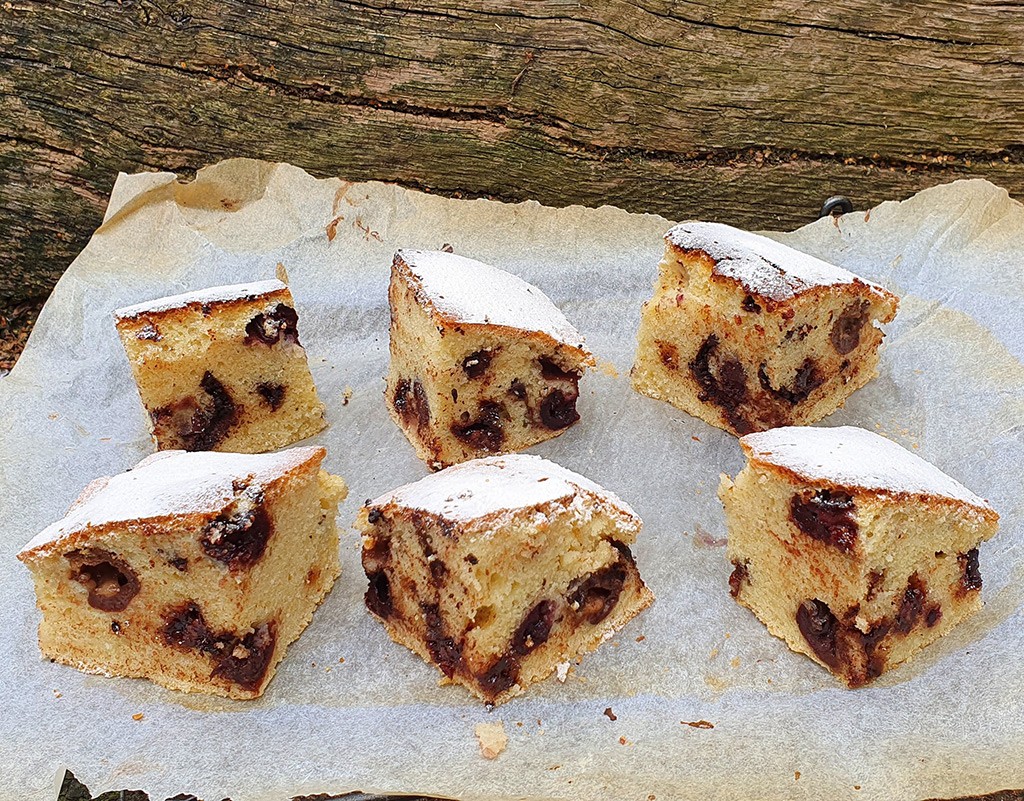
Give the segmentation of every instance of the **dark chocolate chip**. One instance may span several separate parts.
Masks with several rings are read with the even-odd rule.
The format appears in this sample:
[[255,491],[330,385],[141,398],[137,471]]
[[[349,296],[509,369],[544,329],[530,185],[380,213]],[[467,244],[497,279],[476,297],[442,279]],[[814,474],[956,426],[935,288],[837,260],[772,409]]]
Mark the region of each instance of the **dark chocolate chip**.
[[656,344],[661,362],[670,370],[678,370],[680,366],[678,349],[674,344],[658,340]]
[[397,381],[395,387],[392,402],[397,413],[404,419],[412,413],[411,404],[411,383],[408,379],[402,378]]
[[580,419],[576,406],[578,394],[574,392],[568,395],[560,389],[554,389],[547,394],[541,402],[539,409],[542,423],[550,430],[561,430],[571,425]]
[[868,301],[862,300],[847,307],[835,321],[830,333],[830,340],[837,353],[844,355],[854,350],[860,343],[861,332],[868,320],[870,305]]
[[509,393],[521,401],[525,401],[527,398],[527,391],[523,382],[517,378],[512,381],[509,389]]
[[738,597],[742,587],[749,583],[749,571],[748,566],[749,564],[747,560],[740,562],[734,560],[732,563],[734,568],[729,577],[730,595],[735,598]]
[[480,377],[486,372],[491,362],[492,356],[489,350],[481,350],[468,355],[462,362],[462,367],[468,378],[473,379]]
[[184,557],[171,557],[167,560],[170,565],[181,572],[187,572],[188,568],[188,559]]
[[425,430],[429,428],[430,418],[431,415],[429,402],[427,398],[424,386],[419,380],[413,381],[413,397],[415,402],[418,428],[422,436]]
[[112,633],[116,634],[120,634],[122,630],[122,627],[119,621],[113,620],[110,625]]
[[196,650],[209,655],[223,655],[232,638],[217,635],[212,631],[206,622],[199,606],[192,600],[165,611],[162,635],[166,644],[183,649]]
[[850,552],[856,542],[858,527],[854,518],[855,508],[852,498],[848,494],[826,490],[818,490],[810,499],[798,493],[791,498],[790,511],[791,518],[800,531],[815,539],[826,543],[844,552]]
[[817,599],[804,601],[798,608],[796,618],[799,629],[815,654],[827,665],[834,669],[838,669],[839,657],[837,650],[837,642],[839,623],[827,604]]
[[525,617],[513,636],[511,644],[511,651],[515,656],[522,657],[547,641],[554,623],[557,604],[552,600],[548,599],[541,601],[532,608]]
[[98,610],[108,612],[122,611],[127,607],[140,590],[141,585],[137,575],[125,561],[108,550],[90,548],[68,551],[65,555],[71,566],[70,578],[88,589],[88,604]]
[[762,310],[761,306],[756,302],[752,296],[748,294],[744,298],[741,304],[742,310],[752,313],[760,313]]
[[762,363],[757,371],[760,385],[774,397],[794,405],[807,399],[811,392],[823,384],[825,380],[818,371],[816,363],[808,357],[798,369],[790,387],[773,388],[766,372],[766,365]]
[[135,337],[140,340],[157,341],[161,341],[162,337],[157,327],[152,322],[148,322],[138,330]]
[[177,445],[188,451],[198,451],[211,450],[226,438],[237,417],[234,401],[223,385],[211,372],[207,371],[200,382],[200,389],[208,396],[201,400],[194,397],[188,397],[154,410],[151,415],[158,437],[169,434],[178,440]]
[[942,614],[941,605],[935,604],[926,611],[926,625],[930,628],[936,625],[941,620]]
[[924,583],[915,572],[909,579],[900,604],[894,627],[897,632],[905,634],[912,630],[922,618],[927,591]]
[[455,387],[451,391],[451,395],[453,402],[457,402],[458,400],[458,391]]
[[477,565],[479,561],[475,555],[471,554],[467,554],[464,558],[469,564],[473,565]]
[[443,561],[437,558],[428,561],[429,570],[431,577],[431,582],[434,586],[439,588],[445,584],[448,572],[447,567]]
[[294,309],[284,304],[279,304],[269,312],[258,314],[250,320],[245,329],[246,336],[244,341],[247,345],[259,342],[268,345],[273,345],[279,341],[299,343],[297,328],[297,314]]
[[752,432],[753,427],[748,421],[738,414],[738,408],[748,400],[745,369],[738,360],[728,357],[723,357],[718,354],[719,340],[716,335],[712,334],[705,339],[694,358],[688,365],[694,379],[702,389],[699,399],[705,402],[712,402],[722,408],[730,426],[742,435]]
[[239,504],[243,507],[231,514],[223,513],[206,526],[199,539],[201,547],[210,557],[228,565],[230,569],[235,570],[250,566],[261,558],[272,533],[272,524],[269,516],[263,507],[261,497],[242,499]]
[[228,680],[244,689],[252,691],[258,689],[269,667],[276,642],[276,627],[273,621],[259,625],[226,651],[213,671],[212,676]]
[[505,436],[501,421],[505,411],[503,405],[492,402],[485,402],[480,405],[477,418],[469,423],[453,423],[450,428],[454,436],[478,450],[495,452],[500,449],[504,441]]
[[964,592],[979,590],[982,586],[982,578],[980,573],[978,548],[974,548],[967,552],[958,555],[958,562],[962,572],[961,582],[961,587]]
[[621,559],[587,576],[573,581],[569,586],[567,593],[567,601],[589,623],[595,625],[605,619],[617,603],[626,579],[625,560]]
[[269,405],[272,411],[276,411],[282,403],[285,395],[286,389],[284,385],[273,383],[265,382],[257,385],[256,390],[264,402]]
[[390,617],[393,611],[393,601],[391,596],[389,579],[385,570],[368,573],[369,585],[364,597],[365,604],[370,611],[382,619],[386,619]]
[[426,626],[426,639],[428,650],[435,664],[439,667],[446,677],[451,678],[462,665],[462,645],[446,634],[444,624],[438,605],[434,604],[421,604]]
[[378,508],[373,508],[368,511],[367,518],[368,523],[374,525],[380,522],[383,517],[382,513]]
[[515,685],[518,680],[520,669],[519,661],[512,654],[504,654],[495,661],[488,669],[478,676],[478,685],[486,697],[492,701],[500,695]]
[[875,598],[884,579],[884,572],[872,571],[868,574],[867,581],[866,600],[870,601]]
[[541,369],[542,376],[545,380],[552,381],[565,381],[570,382],[576,385],[581,377],[581,373],[574,371],[568,371],[563,369],[552,360],[546,357],[542,357],[538,359]]

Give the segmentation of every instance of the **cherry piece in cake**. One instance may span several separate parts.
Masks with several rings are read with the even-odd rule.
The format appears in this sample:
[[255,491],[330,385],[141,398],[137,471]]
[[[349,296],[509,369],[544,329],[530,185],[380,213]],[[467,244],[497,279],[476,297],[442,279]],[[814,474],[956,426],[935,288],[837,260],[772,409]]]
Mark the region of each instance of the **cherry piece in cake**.
[[675,226],[666,234],[667,250],[659,268],[654,295],[643,307],[637,354],[631,376],[636,391],[667,402],[737,436],[782,425],[814,423],[842,406],[848,396],[875,377],[883,334],[876,324],[892,321],[899,301],[895,295],[842,269],[767,238],[716,223],[690,222]]
[[385,399],[390,413],[419,455],[433,470],[484,455],[517,451],[560,434],[578,421],[579,381],[586,366],[594,364],[582,337],[540,290],[509,273],[483,263],[446,252],[402,250],[394,257],[389,294],[391,313],[390,347],[391,359]]
[[733,481],[723,475],[719,493],[726,511],[731,594],[795,651],[808,655],[851,687],[864,685],[913,656],[980,608],[979,544],[995,535],[999,517],[989,504],[932,465],[882,436],[857,428],[784,427],[740,438],[748,463]]
[[325,449],[309,447],[262,455],[165,451],[149,457],[130,471],[91,483],[65,517],[40,533],[18,555],[32,573],[42,620],[39,629],[40,648],[48,658],[91,673],[146,678],[171,689],[246,699],[261,696],[290,643],[298,637],[339,573],[335,511],[347,492],[344,481],[321,470]]
[[642,525],[635,513],[618,498],[581,476],[535,456],[515,454],[469,461],[446,469],[367,503],[356,524],[363,533],[363,565],[369,581],[365,605],[382,621],[390,636],[436,666],[446,679],[462,685],[486,703],[500,704],[553,673],[556,667],[593,650],[650,604],[654,598],[641,580],[630,549]]
[[289,287],[276,279],[257,283],[214,288],[166,298],[116,310],[115,321],[159,449],[214,450],[254,453],[278,449],[315,434],[324,428],[324,407],[319,401],[298,332],[298,317]]

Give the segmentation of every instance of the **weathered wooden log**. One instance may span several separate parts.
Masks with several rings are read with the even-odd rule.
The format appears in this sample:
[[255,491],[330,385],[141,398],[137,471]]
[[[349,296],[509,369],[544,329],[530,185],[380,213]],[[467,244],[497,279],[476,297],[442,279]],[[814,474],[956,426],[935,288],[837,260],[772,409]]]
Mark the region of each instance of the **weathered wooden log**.
[[717,3],[662,0],[484,0],[477,2],[390,0],[195,0],[11,0],[0,5],[0,305],[45,294],[100,221],[105,198],[118,171],[173,170],[185,174],[228,155],[290,161],[317,175],[386,180],[454,195],[536,200],[553,205],[606,203],[674,218],[703,216],[754,228],[794,226],[813,219],[825,196],[846,193],[861,208],[961,176],[983,176],[1024,196],[1024,7],[1004,0],[926,0],[910,5],[863,0],[810,4],[797,0],[721,0]]

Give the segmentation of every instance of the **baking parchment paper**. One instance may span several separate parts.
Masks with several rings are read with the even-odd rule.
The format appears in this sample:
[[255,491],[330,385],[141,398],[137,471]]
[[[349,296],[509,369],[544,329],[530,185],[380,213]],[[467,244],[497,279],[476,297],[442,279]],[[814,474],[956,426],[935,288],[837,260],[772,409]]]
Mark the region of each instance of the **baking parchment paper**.
[[[48,798],[55,770],[68,765],[93,788],[137,787],[160,799],[186,790],[202,798],[267,799],[356,789],[480,798],[665,799],[669,798],[914,799],[1024,787],[1024,569],[1021,448],[1024,416],[1024,208],[990,183],[968,180],[928,190],[905,202],[825,220],[779,238],[878,281],[903,295],[901,311],[889,329],[879,376],[822,425],[855,424],[887,433],[988,498],[1002,514],[1002,531],[982,549],[984,611],[868,690],[847,691],[808,659],[792,654],[728,596],[723,515],[715,494],[720,471],[734,475],[743,462],[735,439],[628,388],[640,304],[650,293],[668,220],[616,210],[452,200],[382,184],[317,180],[295,167],[233,159],[204,170],[189,184],[169,174],[120,175],[104,223],[55,289],[16,368],[0,384],[0,574],[2,578],[0,795]],[[34,634],[38,619],[29,574],[13,556],[32,535],[59,517],[90,479],[126,469],[152,451],[145,418],[112,322],[114,307],[192,289],[272,277],[279,262],[287,268],[314,377],[328,408],[327,466],[350,482],[351,495],[340,511],[343,574],[304,634],[292,647],[263,699],[247,704],[169,692],[144,681],[92,677],[41,659]],[[445,246],[520,274],[546,291],[588,338],[602,365],[582,381],[581,422],[562,437],[532,449],[602,483],[628,500],[647,522],[635,549],[641,572],[658,598],[651,609],[569,673],[490,713],[460,688],[437,686],[437,672],[390,640],[361,604],[365,584],[351,523],[362,500],[427,473],[385,411],[382,394],[387,358],[386,284],[396,248]],[[510,744],[495,761],[481,759],[473,727],[503,720]]]

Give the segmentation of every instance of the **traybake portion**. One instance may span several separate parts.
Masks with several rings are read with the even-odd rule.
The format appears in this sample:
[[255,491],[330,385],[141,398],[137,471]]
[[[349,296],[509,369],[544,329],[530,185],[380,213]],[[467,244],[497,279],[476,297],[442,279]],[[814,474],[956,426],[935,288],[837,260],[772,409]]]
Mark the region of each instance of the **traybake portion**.
[[297,313],[289,288],[277,279],[249,284],[211,288],[116,310],[116,324],[153,431],[158,449],[213,450],[254,453],[278,449],[315,434],[325,427],[324,408],[317,395],[304,350],[299,342]]
[[631,381],[638,392],[669,403],[737,436],[778,426],[814,423],[842,406],[847,398],[877,375],[878,349],[884,336],[877,324],[890,322],[897,312],[897,296],[840,268],[764,237],[716,223],[688,222],[677,225],[666,234],[667,250],[661,263],[653,297],[644,305]]
[[383,623],[391,637],[437,667],[448,681],[458,683],[489,704],[500,704],[553,673],[556,667],[595,649],[654,600],[641,579],[630,549],[643,523],[620,499],[583,477],[536,456],[515,454],[471,461],[444,470],[367,503],[356,522],[363,535],[362,562],[369,581],[365,604]]
[[560,434],[577,421],[578,382],[585,368],[594,363],[581,335],[540,290],[513,275],[484,263],[445,252],[402,250],[394,257],[389,292],[391,315],[390,344],[391,357],[386,393],[388,410],[419,455],[433,470],[487,454],[516,451]]
[[723,475],[719,491],[728,523],[728,555],[733,567],[729,582],[732,595],[795,651],[809,656],[852,688],[864,685],[909,659],[981,607],[979,544],[995,535],[999,517],[988,503],[936,468],[888,439],[859,428],[787,427],[745,436],[739,440],[749,462],[733,481]]
[[324,448],[303,447],[268,455],[253,455],[167,451],[148,457],[131,470],[90,484],[64,518],[41,532],[18,555],[32,573],[40,611],[39,643],[44,656],[94,674],[147,678],[167,688],[244,699],[260,697],[291,642],[302,632],[339,573],[336,508],[347,493],[344,481],[321,470]]

